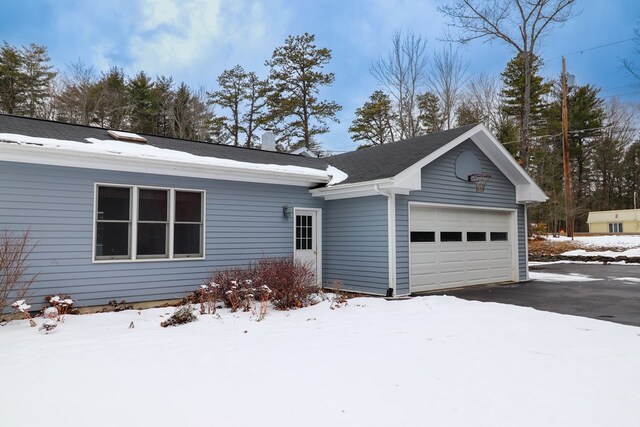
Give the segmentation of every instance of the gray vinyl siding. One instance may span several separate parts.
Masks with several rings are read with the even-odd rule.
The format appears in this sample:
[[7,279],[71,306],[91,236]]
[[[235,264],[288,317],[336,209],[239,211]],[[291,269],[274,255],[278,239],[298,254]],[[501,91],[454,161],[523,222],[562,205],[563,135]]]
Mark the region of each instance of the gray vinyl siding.
[[[526,280],[527,257],[525,246],[524,206],[516,203],[515,187],[497,168],[471,140],[467,140],[456,147],[422,169],[422,190],[412,192],[408,195],[396,195],[396,229],[397,295],[409,294],[409,255],[408,202],[411,201],[472,206],[517,209],[519,268],[519,280]],[[477,193],[473,184],[458,179],[455,175],[455,160],[462,150],[472,150],[479,158],[484,172],[493,175],[483,193]]]
[[333,288],[336,282],[341,282],[343,290],[385,295],[388,287],[388,241],[387,198],[383,196],[370,196],[357,198],[326,201],[323,213],[323,282],[326,287]]
[[[32,240],[36,246],[30,258],[30,273],[39,273],[30,302],[39,303],[45,295],[56,293],[70,294],[81,306],[104,304],[113,299],[132,302],[150,300],[181,298],[201,284],[215,267],[243,265],[261,257],[293,255],[293,214],[286,220],[282,214],[282,206],[317,208],[323,208],[324,201],[312,197],[306,187],[250,183],[87,169],[0,162],[0,227],[18,231],[30,227]],[[146,261],[98,263],[92,263],[94,183],[104,183],[206,190],[206,203],[205,260]]]

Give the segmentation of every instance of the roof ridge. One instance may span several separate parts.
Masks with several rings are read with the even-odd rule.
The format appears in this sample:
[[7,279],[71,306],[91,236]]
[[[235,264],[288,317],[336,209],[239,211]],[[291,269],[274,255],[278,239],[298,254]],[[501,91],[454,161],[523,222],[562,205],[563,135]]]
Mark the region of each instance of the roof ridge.
[[475,123],[445,130],[417,136],[411,138],[407,138],[389,143],[368,147],[364,149],[360,150],[356,150],[338,154],[330,156],[324,158],[329,159],[352,154],[359,153],[376,151],[394,144],[399,144],[411,142],[420,139],[445,134],[450,132],[459,131],[463,129],[467,130],[476,127],[482,123]]

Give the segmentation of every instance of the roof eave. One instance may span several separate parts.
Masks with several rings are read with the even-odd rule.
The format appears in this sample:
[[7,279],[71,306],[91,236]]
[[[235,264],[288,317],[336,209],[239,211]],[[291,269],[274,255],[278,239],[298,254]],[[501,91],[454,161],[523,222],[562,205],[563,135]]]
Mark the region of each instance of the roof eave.
[[197,164],[158,159],[126,157],[115,153],[102,153],[62,150],[55,150],[38,146],[9,143],[0,143],[0,151],[3,161],[58,166],[142,173],[235,181],[301,186],[309,187],[320,184],[326,184],[330,179],[326,171],[318,170],[310,173],[295,171],[273,171],[248,168],[244,169],[220,165]]

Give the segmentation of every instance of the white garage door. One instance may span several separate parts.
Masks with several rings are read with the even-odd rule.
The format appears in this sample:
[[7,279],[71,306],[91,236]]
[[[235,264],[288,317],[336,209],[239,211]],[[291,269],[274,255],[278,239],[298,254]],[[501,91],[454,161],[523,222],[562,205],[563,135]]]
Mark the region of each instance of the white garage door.
[[512,231],[512,212],[456,208],[447,208],[412,205],[410,209],[410,276],[411,292],[417,292],[499,282],[513,281],[515,273],[514,250],[517,240]]

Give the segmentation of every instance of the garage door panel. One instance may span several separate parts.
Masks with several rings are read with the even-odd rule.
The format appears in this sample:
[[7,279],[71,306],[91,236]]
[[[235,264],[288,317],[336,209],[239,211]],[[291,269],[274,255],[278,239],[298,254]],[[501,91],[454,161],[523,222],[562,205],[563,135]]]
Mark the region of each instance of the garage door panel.
[[449,272],[441,272],[438,276],[440,282],[448,284],[464,283],[466,275],[464,271],[453,271]]
[[[410,242],[411,290],[415,292],[455,287],[507,281],[511,280],[515,270],[512,246],[517,242],[496,240],[506,237],[512,241],[512,212],[456,208],[412,206],[410,210],[410,231],[434,232],[436,237],[434,242]],[[462,241],[441,241],[443,232],[459,233],[447,237],[456,239],[462,234]],[[498,234],[491,241],[491,232]]]

